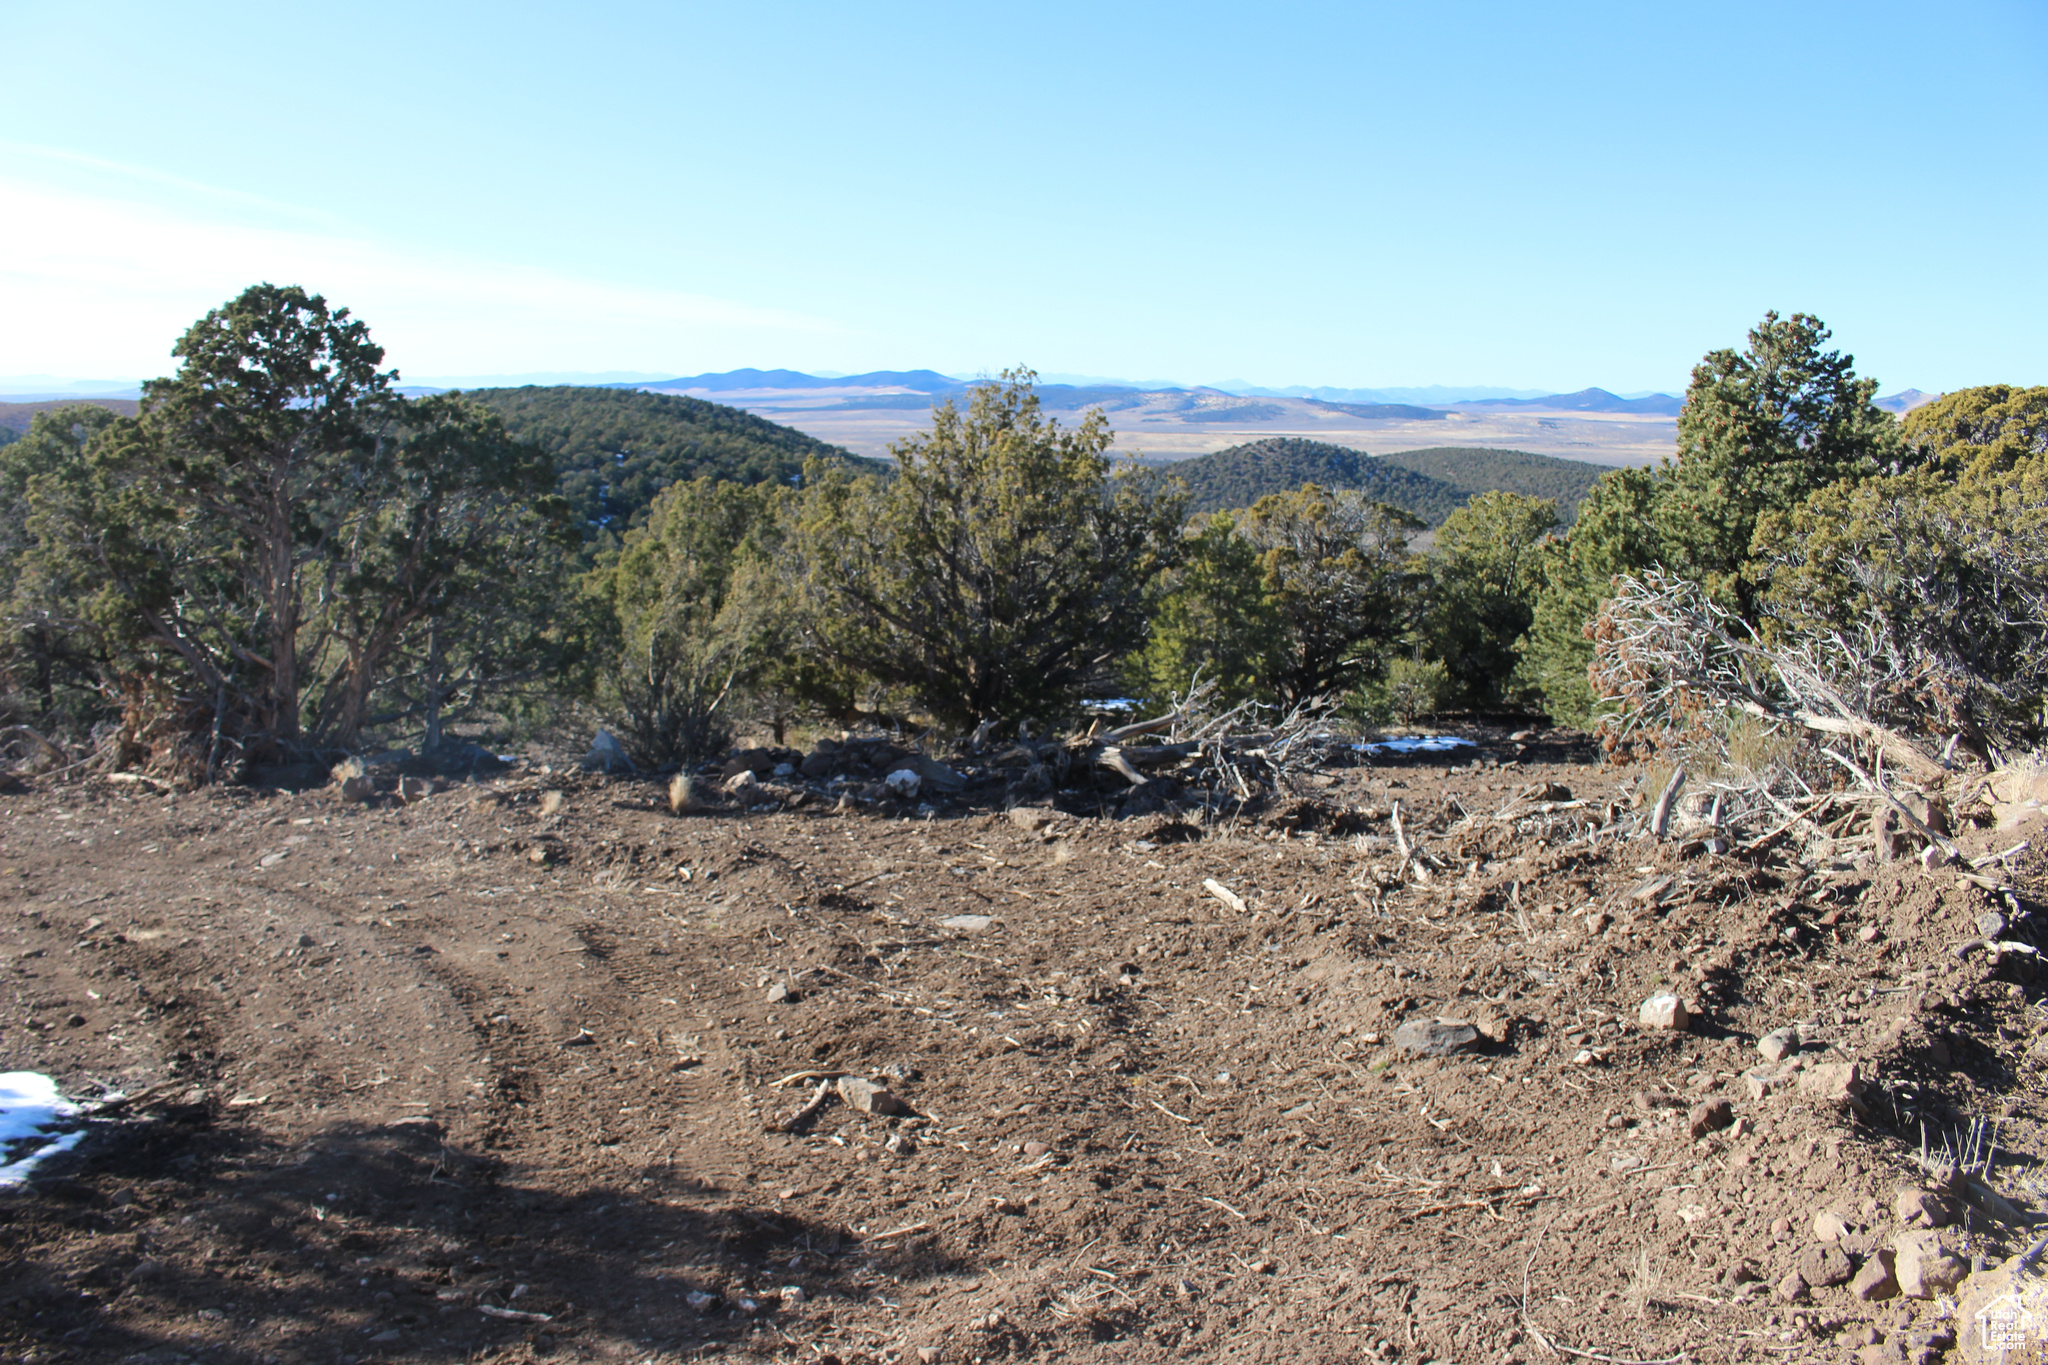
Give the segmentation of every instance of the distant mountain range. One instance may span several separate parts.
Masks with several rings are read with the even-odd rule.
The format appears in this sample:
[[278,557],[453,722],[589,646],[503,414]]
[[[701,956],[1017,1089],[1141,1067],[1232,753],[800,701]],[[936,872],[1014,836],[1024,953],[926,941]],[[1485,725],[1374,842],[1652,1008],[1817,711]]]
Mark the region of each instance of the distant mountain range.
[[786,369],[765,370],[745,368],[737,370],[657,381],[615,384],[611,387],[637,388],[659,392],[690,392],[787,391],[813,389],[897,389],[920,393],[936,394],[961,391],[971,383],[928,370],[880,371],[833,377],[818,376]]
[[[1456,408],[1497,406],[1550,410],[1674,415],[1682,401],[1662,393],[1629,399],[1598,388],[1547,396],[1525,391],[1437,386],[1427,389],[1382,390],[1293,387],[1276,389],[1241,385],[1146,385],[1091,379],[1083,383],[1040,382],[1049,406],[1070,407],[1076,400],[1113,406],[1116,400],[1141,393],[1154,393],[1303,399],[1318,408],[1370,419],[1430,420]],[[945,396],[962,393],[980,381],[948,376],[931,370],[881,371],[839,376],[819,376],[787,369],[763,370],[751,368],[650,382],[630,382],[613,385],[659,392],[701,393],[833,391],[880,391],[884,394]]]
[[1927,393],[1914,388],[1909,388],[1891,395],[1880,397],[1874,400],[1876,407],[1901,415],[1939,399],[1944,395]]
[[1456,406],[1471,408],[1490,407],[1614,413],[1641,413],[1676,416],[1683,406],[1683,399],[1660,393],[1634,399],[1625,399],[1601,388],[1593,387],[1568,394],[1557,394],[1528,398],[1491,398],[1466,401]]

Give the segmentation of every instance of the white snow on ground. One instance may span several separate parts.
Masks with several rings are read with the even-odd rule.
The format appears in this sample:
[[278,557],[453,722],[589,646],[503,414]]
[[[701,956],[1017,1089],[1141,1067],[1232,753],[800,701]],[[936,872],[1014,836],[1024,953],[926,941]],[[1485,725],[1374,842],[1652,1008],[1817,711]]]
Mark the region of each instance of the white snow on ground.
[[76,1120],[81,1110],[63,1098],[52,1078],[35,1072],[0,1073],[0,1187],[24,1183],[40,1160],[74,1147],[84,1134]]
[[1358,750],[1369,753],[1389,752],[1397,753],[1446,751],[1461,747],[1476,747],[1473,740],[1452,736],[1412,736],[1395,738],[1371,743],[1362,743],[1355,746]]

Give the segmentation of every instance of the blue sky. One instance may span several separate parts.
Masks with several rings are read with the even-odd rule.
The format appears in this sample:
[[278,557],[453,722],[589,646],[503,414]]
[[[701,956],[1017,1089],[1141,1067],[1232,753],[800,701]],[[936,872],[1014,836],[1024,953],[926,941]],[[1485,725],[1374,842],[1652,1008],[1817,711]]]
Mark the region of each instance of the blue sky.
[[1389,4],[694,5],[0,3],[12,61],[0,91],[0,375],[137,376],[165,372],[177,332],[255,278],[299,282],[356,309],[409,377],[535,371],[932,368],[970,374],[1025,361],[1043,370],[1285,384],[1676,388],[1705,349],[1736,343],[1766,308],[1817,312],[1886,389],[2048,379],[2048,7],[2036,3],[1619,5]]

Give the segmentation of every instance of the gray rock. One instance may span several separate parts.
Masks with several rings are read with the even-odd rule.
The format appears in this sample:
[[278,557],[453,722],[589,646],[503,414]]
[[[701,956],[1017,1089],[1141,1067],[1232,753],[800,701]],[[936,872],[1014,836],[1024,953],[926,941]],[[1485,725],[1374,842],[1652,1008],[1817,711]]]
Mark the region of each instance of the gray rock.
[[1639,1008],[1638,1022],[1645,1029],[1672,1032],[1686,1032],[1689,1026],[1690,1014],[1685,1005],[1673,992],[1657,992],[1646,999]]
[[1957,1222],[1957,1210],[1951,1200],[1922,1189],[1909,1187],[1900,1189],[1896,1197],[1894,1209],[1898,1221],[1905,1227],[1942,1228]]
[[1729,1127],[1734,1120],[1731,1102],[1724,1098],[1718,1098],[1701,1103],[1694,1107],[1689,1113],[1689,1133],[1695,1140]]
[[1812,1287],[1830,1287],[1847,1282],[1852,1277],[1853,1267],[1846,1253],[1837,1246],[1823,1244],[1809,1247],[1801,1257],[1798,1266],[1798,1274]]
[[854,1077],[840,1077],[835,1084],[841,1099],[851,1107],[863,1113],[882,1115],[907,1114],[913,1112],[902,1100],[891,1092],[867,1080]]
[[1894,1253],[1889,1249],[1880,1248],[1869,1254],[1850,1282],[1850,1290],[1858,1299],[1867,1302],[1889,1299],[1899,1295],[1900,1287],[1894,1273]]
[[1481,1036],[1477,1028],[1462,1021],[1448,1022],[1436,1019],[1416,1019],[1405,1022],[1394,1031],[1392,1041],[1395,1047],[1412,1056],[1425,1057],[1446,1057],[1479,1051]]
[[1759,1054],[1768,1062],[1777,1063],[1798,1050],[1799,1044],[1797,1031],[1789,1026],[1772,1031],[1760,1038],[1756,1046]]
[[618,739],[607,731],[599,731],[593,741],[581,764],[583,770],[622,774],[631,774],[638,771]]
[[1954,1289],[1969,1272],[1968,1264],[1952,1252],[1941,1233],[1933,1230],[1916,1230],[1901,1233],[1893,1242],[1894,1270],[1903,1297],[1929,1299]]

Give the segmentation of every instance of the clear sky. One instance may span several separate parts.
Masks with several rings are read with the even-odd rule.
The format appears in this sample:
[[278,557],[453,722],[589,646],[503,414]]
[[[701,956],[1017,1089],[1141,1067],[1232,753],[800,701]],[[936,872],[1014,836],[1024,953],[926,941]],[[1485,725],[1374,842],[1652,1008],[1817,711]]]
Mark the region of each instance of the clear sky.
[[171,342],[194,318],[257,279],[300,283],[356,310],[409,377],[556,370],[691,373],[744,366],[982,372],[1025,361],[1043,370],[1281,384],[1677,388],[1705,349],[1735,343],[1767,308],[1816,312],[1887,390],[2048,378],[2048,7],[2037,0],[1670,4],[906,4],[358,3],[335,5],[0,0],[0,373],[126,378],[167,372]]

